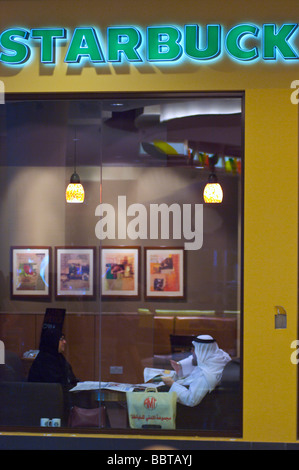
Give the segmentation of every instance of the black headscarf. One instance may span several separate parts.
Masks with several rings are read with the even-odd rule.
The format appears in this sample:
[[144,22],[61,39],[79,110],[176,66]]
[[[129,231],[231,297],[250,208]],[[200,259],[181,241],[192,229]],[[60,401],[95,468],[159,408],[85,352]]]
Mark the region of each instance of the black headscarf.
[[62,332],[60,328],[51,328],[52,325],[50,325],[44,324],[42,328],[42,332],[40,340],[39,350],[43,352],[46,352],[54,355],[58,354],[59,341],[63,333]]
[[58,349],[59,341],[63,333],[63,326],[65,314],[65,309],[54,309],[48,308],[45,313],[40,340],[39,350],[45,352],[53,354],[58,354]]
[[[65,386],[74,386],[78,381],[73,372],[70,364],[66,360],[62,353],[58,352],[59,341],[63,333],[62,331],[64,315],[65,311],[63,310],[60,312],[58,308],[53,316],[54,311],[48,312],[53,309],[47,309],[42,329],[40,343],[39,353],[32,365],[28,377],[28,381],[33,382],[38,382],[59,383]],[[60,313],[56,319],[57,312]]]

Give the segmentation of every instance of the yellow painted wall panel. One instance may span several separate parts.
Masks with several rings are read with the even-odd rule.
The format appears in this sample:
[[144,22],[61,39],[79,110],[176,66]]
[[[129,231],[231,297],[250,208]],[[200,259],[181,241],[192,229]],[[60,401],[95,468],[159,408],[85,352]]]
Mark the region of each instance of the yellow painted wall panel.
[[[290,345],[297,336],[297,276],[298,172],[298,118],[298,108],[290,102],[290,90],[254,90],[246,92],[245,117],[245,194],[244,281],[244,440],[279,441],[292,441],[296,439],[297,401],[297,369],[290,359],[291,352]],[[287,310],[287,328],[280,330],[274,328],[275,305],[282,305]]]

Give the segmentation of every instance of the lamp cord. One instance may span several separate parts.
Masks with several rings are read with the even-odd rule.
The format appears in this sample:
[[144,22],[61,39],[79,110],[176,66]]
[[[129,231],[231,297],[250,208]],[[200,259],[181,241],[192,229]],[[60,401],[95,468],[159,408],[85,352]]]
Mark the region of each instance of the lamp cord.
[[77,152],[77,145],[76,145],[78,138],[77,140],[77,136],[76,127],[75,129],[74,145],[74,171],[76,174],[76,159],[77,155],[76,150]]

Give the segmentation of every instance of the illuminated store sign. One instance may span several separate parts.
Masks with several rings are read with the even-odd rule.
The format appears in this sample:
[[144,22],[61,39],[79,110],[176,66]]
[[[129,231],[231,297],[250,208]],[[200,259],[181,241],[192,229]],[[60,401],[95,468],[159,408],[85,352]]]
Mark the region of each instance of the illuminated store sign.
[[[31,57],[39,50],[40,63],[56,65],[62,58],[65,64],[83,64],[84,60],[95,65],[110,63],[176,63],[181,59],[197,62],[207,62],[225,55],[238,62],[248,62],[256,60],[273,61],[281,60],[288,61],[299,59],[299,54],[293,43],[298,31],[298,23],[291,23],[279,25],[269,23],[259,27],[252,24],[239,24],[226,31],[220,24],[209,24],[205,26],[200,26],[196,24],[189,24],[181,28],[169,25],[163,26],[150,26],[146,28],[146,32],[134,26],[107,27],[105,41],[101,31],[94,27],[77,27],[72,31],[60,27],[27,29],[15,27],[3,31],[0,36],[0,62],[6,65],[13,66],[22,65],[30,61]],[[63,58],[58,57],[58,47],[65,47],[66,52]]]

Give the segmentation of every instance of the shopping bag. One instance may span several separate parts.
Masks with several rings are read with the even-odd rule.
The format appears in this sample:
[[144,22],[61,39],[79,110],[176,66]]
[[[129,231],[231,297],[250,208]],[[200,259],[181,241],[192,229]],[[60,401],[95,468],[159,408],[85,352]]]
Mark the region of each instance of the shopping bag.
[[68,422],[68,427],[93,427],[102,428],[106,426],[106,411],[105,407],[101,406],[97,408],[93,408],[89,409],[83,408],[77,406],[73,406],[70,411]]
[[177,396],[175,392],[158,392],[157,389],[147,389],[143,392],[126,392],[126,396],[127,402],[129,423],[131,428],[136,429],[155,429],[153,428],[162,429],[175,429],[176,413]]

